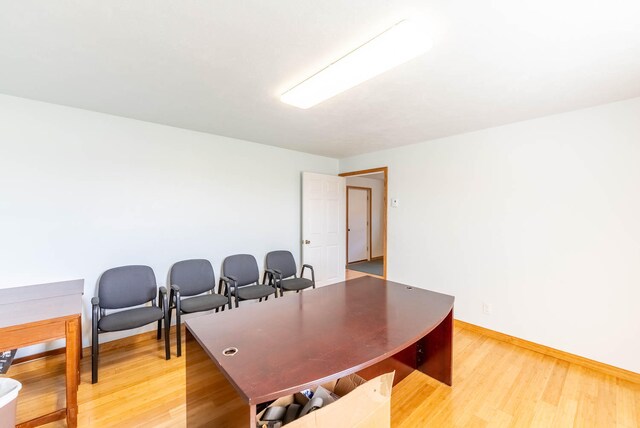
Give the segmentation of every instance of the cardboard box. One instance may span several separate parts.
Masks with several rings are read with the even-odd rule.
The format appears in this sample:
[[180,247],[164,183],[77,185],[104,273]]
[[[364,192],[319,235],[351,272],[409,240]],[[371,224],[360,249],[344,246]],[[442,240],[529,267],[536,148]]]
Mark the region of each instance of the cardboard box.
[[[394,371],[366,381],[356,374],[350,375],[322,385],[326,389],[340,396],[338,400],[285,425],[289,428],[334,428],[339,426],[359,428],[388,428],[390,424],[390,400],[393,383]],[[269,406],[286,406],[292,403],[306,404],[307,398],[299,394],[282,397],[278,399]],[[259,422],[266,409],[265,409],[256,416]]]

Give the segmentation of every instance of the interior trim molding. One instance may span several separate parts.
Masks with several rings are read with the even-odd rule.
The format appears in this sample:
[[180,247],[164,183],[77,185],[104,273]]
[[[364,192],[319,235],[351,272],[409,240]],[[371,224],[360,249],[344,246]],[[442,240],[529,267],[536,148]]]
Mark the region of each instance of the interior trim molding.
[[503,333],[459,320],[454,319],[455,326],[482,334],[491,338],[515,345],[523,348],[549,356],[612,376],[635,383],[640,384],[640,373],[635,372],[613,366],[573,354],[533,342]]
[[[103,351],[115,349],[124,347],[148,340],[150,336],[155,338],[156,334],[155,332],[143,332],[134,335],[108,341],[100,344],[100,350]],[[19,364],[39,359],[66,353],[65,352],[66,347],[57,348],[38,353],[17,358],[13,360],[12,365]],[[82,348],[82,357],[91,357],[91,346]],[[175,325],[172,325],[172,339],[175,333]]]
[[[99,345],[101,352],[125,347],[148,340],[150,337],[154,339],[156,338],[156,331],[147,331],[141,333],[101,343]],[[87,357],[91,357],[91,346],[83,348],[83,355]],[[171,339],[175,340],[175,324],[171,324]],[[183,326],[183,334],[184,332],[184,324]],[[164,329],[162,334],[165,334]]]

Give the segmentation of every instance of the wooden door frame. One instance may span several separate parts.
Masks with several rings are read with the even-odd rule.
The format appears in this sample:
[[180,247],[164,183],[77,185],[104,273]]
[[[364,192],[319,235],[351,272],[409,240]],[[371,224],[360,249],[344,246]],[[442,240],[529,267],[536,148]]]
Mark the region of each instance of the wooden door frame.
[[346,262],[347,266],[350,262],[349,261],[349,189],[363,190],[367,190],[367,201],[368,205],[367,222],[368,235],[367,238],[368,253],[368,257],[366,261],[370,261],[372,258],[372,188],[368,187],[358,186],[353,186],[347,185],[346,188],[346,254]]
[[[382,219],[383,245],[383,278],[387,279],[387,266],[388,262],[387,255],[387,222],[388,202],[387,204],[388,196],[388,167],[384,166],[384,167],[373,168],[369,169],[341,173],[338,175],[342,177],[359,176],[379,172],[384,173],[383,188],[383,206],[384,206]],[[348,261],[348,254],[346,257]]]

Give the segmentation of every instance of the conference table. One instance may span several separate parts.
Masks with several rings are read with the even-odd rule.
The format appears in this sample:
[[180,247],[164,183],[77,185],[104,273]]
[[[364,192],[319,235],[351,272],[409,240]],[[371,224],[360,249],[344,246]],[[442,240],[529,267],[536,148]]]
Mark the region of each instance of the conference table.
[[450,386],[452,381],[452,346],[454,297],[423,289],[367,276],[258,303],[241,303],[239,308],[193,318],[186,321],[186,402],[188,426],[256,427],[257,405],[354,373],[368,379],[392,370],[396,371],[395,383],[416,369]]

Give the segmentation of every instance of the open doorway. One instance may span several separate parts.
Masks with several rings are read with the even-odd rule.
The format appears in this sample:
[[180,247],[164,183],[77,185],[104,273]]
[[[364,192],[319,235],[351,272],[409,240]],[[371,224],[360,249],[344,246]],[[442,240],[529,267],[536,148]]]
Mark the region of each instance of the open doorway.
[[387,257],[386,252],[387,182],[387,167],[344,173],[339,175],[346,178],[346,275],[347,279],[365,275],[386,278]]
[[364,262],[371,260],[373,247],[372,242],[372,187],[366,187],[349,185],[349,179],[347,179],[346,193],[347,197],[346,205],[347,217],[346,219],[347,231],[346,237],[347,241],[346,249],[347,259],[347,265]]

